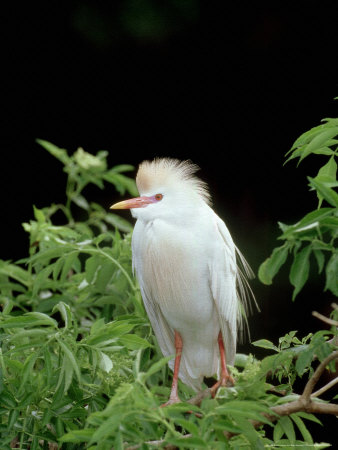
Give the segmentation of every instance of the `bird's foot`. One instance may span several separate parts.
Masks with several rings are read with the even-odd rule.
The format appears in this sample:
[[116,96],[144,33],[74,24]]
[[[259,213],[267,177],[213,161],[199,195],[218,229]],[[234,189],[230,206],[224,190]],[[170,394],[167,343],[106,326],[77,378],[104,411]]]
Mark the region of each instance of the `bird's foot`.
[[163,404],[159,406],[162,407],[160,408],[165,407],[173,404],[180,403],[181,403],[181,401],[179,397],[177,396],[170,396],[169,400]]
[[229,374],[226,375],[221,377],[221,379],[214,384],[210,389],[212,397],[214,398],[216,394],[219,387],[230,387],[234,386],[235,382],[233,377]]

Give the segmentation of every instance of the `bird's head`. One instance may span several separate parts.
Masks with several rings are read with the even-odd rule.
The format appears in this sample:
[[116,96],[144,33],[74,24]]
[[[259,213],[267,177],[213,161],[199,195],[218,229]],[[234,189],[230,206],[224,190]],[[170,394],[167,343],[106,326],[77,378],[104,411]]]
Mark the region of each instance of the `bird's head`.
[[136,183],[141,197],[134,198],[116,203],[109,208],[114,209],[131,209],[134,217],[149,220],[161,217],[178,217],[181,213],[186,216],[189,211],[193,211],[197,204],[208,203],[210,198],[206,184],[194,175],[199,167],[189,161],[180,161],[175,159],[165,158],[157,158],[152,161],[145,161],[140,164],[136,179]]

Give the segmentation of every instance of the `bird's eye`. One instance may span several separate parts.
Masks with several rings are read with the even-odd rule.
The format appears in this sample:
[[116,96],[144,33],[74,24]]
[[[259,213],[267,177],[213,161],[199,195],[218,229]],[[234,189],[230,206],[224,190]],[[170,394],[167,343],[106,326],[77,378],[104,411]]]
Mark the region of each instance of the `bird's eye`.
[[155,197],[156,200],[158,201],[162,200],[163,196],[162,194],[156,194]]

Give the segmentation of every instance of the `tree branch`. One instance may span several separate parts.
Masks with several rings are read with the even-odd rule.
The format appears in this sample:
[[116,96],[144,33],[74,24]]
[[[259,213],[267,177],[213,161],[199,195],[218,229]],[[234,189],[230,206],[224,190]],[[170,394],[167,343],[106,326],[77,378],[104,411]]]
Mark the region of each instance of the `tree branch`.
[[314,373],[309,380],[306,385],[303,392],[302,396],[301,396],[304,400],[309,401],[314,387],[318,381],[324,371],[326,367],[332,360],[337,359],[338,359],[338,351],[333,351],[328,357],[324,359],[316,369]]
[[315,317],[329,325],[334,326],[338,326],[338,321],[336,321],[325,316],[321,314],[316,311],[313,311],[312,314]]

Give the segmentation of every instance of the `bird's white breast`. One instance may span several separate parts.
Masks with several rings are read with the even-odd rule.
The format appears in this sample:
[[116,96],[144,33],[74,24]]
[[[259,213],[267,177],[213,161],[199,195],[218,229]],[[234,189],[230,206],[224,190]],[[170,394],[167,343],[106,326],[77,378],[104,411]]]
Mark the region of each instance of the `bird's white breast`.
[[208,262],[208,253],[210,249],[205,245],[206,236],[200,233],[203,217],[199,217],[198,223],[190,222],[186,227],[160,219],[146,222],[139,219],[136,224],[133,236],[133,262],[140,285],[148,300],[158,304],[171,327],[177,330],[188,327],[199,329],[207,323],[211,324],[214,316],[214,303],[212,298],[209,283]]

